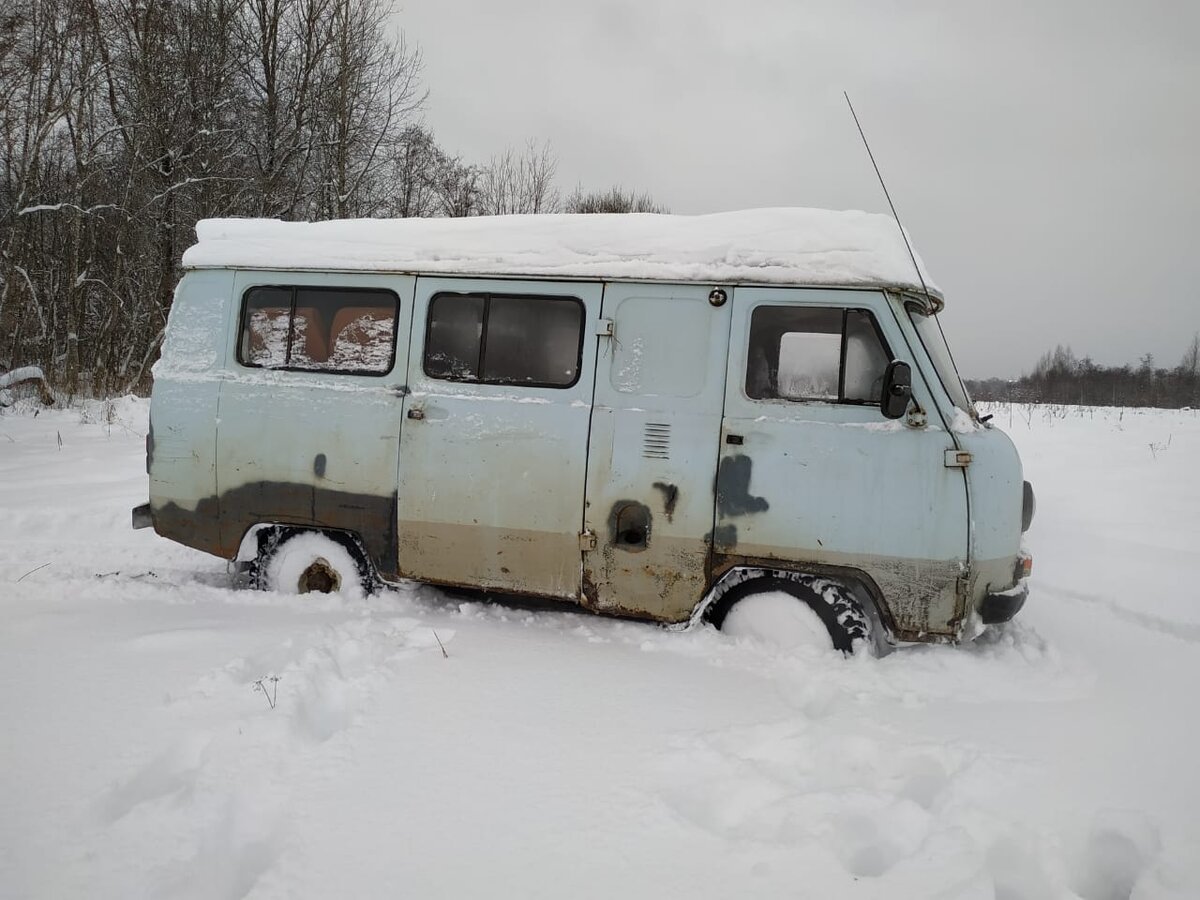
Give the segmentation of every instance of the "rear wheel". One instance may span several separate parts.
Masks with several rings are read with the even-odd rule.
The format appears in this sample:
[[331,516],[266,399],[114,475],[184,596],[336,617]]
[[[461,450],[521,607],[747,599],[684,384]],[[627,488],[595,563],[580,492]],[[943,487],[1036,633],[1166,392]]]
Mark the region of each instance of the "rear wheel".
[[840,650],[847,655],[871,646],[871,622],[852,592],[842,584],[816,576],[764,572],[740,581],[723,593],[710,610],[708,620],[718,628],[734,636],[748,636],[783,649],[793,649],[805,646]]
[[259,552],[254,564],[256,587],[285,594],[338,593],[351,599],[359,599],[371,592],[373,581],[370,568],[353,538],[345,535],[287,529],[275,529],[259,536]]

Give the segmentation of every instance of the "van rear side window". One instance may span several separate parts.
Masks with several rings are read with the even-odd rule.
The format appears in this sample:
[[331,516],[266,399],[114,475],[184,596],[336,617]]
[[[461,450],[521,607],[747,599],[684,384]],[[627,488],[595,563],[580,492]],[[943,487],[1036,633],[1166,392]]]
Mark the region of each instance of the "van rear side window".
[[583,335],[584,307],[578,298],[523,295],[439,293],[430,301],[423,370],[430,378],[471,383],[508,384],[561,388],[573,386],[579,378]]
[[383,375],[390,371],[394,362],[396,329],[399,300],[396,294],[388,290],[299,286],[264,286],[249,289],[244,296],[242,327],[238,348],[238,361],[245,366],[296,371],[318,371],[342,374]]
[[878,405],[884,372],[891,357],[871,313],[865,310],[771,305],[762,305],[752,312],[745,387],[747,396],[753,399],[814,400],[827,402]]

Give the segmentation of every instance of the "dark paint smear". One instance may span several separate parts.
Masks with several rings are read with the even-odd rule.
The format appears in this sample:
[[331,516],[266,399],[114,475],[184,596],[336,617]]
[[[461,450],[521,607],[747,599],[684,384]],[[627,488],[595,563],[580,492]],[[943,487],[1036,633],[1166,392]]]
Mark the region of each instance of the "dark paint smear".
[[651,486],[663,493],[664,503],[664,511],[668,521],[671,522],[678,498],[679,491],[676,485],[662,482],[656,482]]
[[262,523],[277,523],[347,531],[358,535],[380,575],[395,576],[398,571],[397,531],[397,494],[382,496],[352,493],[293,483],[255,482],[201,501],[195,511],[185,510],[172,502],[153,510],[154,527],[158,534],[185,545],[228,559],[234,558],[244,534],[252,526]]
[[744,455],[723,457],[718,470],[716,496],[719,517],[736,516],[765,511],[770,507],[766,498],[753,496],[749,491],[752,467],[752,458]]

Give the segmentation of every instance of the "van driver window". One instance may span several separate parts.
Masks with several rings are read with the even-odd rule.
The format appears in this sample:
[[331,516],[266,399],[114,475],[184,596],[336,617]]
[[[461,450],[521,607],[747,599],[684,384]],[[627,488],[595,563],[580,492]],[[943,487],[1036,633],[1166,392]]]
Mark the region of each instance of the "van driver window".
[[577,298],[521,295],[439,293],[430,302],[423,370],[429,377],[459,382],[556,387],[570,387],[578,380],[582,345],[584,306]]
[[251,287],[245,294],[241,335],[238,348],[238,359],[245,366],[296,371],[317,371],[341,374],[383,375],[390,371],[394,362],[396,324],[399,302],[397,295],[389,290],[288,286]]
[[748,398],[767,400],[810,401],[875,405],[879,403],[883,377],[890,355],[881,338],[871,313],[864,310],[773,305],[762,305],[752,312],[745,387]]

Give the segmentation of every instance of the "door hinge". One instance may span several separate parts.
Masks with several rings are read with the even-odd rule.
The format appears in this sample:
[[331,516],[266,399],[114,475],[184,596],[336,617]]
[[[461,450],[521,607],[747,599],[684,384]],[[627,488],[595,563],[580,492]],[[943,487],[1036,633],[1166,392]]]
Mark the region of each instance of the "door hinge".
[[966,573],[956,579],[955,589],[956,598],[964,603],[969,599],[970,583],[969,573]]
[[945,450],[945,467],[966,467],[972,462],[972,455],[969,451],[955,450]]
[[608,336],[610,337],[614,335],[614,320],[607,318],[602,318],[598,320],[595,333],[599,336]]
[[590,530],[586,530],[578,534],[580,552],[585,552],[594,551],[597,547],[597,537],[595,533]]

